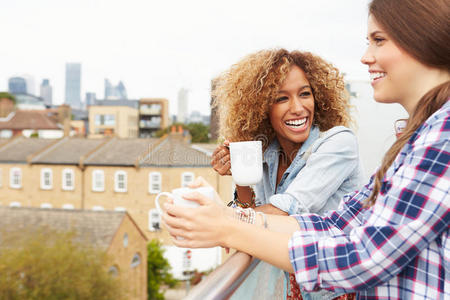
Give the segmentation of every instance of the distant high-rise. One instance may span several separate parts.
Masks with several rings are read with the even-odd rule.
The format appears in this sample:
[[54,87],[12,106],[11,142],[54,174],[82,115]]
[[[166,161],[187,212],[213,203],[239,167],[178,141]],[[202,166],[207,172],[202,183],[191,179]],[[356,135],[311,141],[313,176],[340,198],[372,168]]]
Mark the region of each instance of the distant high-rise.
[[51,106],[52,104],[52,87],[49,82],[49,79],[43,79],[43,80],[40,86],[40,97],[43,98],[45,106]]
[[22,74],[21,77],[23,77],[25,79],[27,87],[26,89],[26,93],[30,95],[37,96],[36,89],[35,79],[34,76],[27,74]]
[[25,79],[21,77],[11,77],[8,81],[8,91],[13,94],[26,94],[27,92],[27,84]]
[[81,108],[81,63],[66,63],[65,96],[65,103],[69,105],[73,108]]
[[110,84],[112,83],[107,79],[105,79],[105,92],[104,99],[107,100],[122,100],[127,99],[127,93],[126,89],[124,85],[121,80],[117,85]]
[[184,88],[181,88],[178,92],[178,103],[177,118],[177,122],[184,123],[187,121],[188,113],[188,90]]
[[87,92],[85,96],[85,102],[86,106],[95,105],[96,95],[96,93],[91,92]]

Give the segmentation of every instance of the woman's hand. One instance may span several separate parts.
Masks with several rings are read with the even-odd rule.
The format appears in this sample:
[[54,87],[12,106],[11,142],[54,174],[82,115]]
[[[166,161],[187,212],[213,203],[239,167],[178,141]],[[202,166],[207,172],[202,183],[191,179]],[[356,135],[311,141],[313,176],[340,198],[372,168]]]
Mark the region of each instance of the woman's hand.
[[173,242],[177,247],[194,248],[205,248],[219,246],[224,246],[226,234],[226,225],[231,219],[232,211],[227,216],[227,207],[221,205],[215,201],[197,192],[195,192],[183,196],[185,199],[197,202],[201,205],[196,208],[188,208],[175,205],[171,203],[164,203],[165,211],[162,217],[163,222],[173,238]]
[[217,147],[213,153],[212,157],[211,164],[214,170],[221,175],[231,175],[230,150],[229,152],[229,141],[225,140],[223,144]]

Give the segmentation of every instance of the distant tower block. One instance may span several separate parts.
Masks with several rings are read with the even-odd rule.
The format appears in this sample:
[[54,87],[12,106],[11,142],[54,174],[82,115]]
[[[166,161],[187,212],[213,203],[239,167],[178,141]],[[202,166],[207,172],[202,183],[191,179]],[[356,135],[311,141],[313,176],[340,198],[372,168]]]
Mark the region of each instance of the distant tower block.
[[181,88],[178,92],[178,107],[177,118],[177,122],[184,123],[187,121],[188,111],[188,90],[184,88]]
[[81,63],[66,63],[66,68],[65,89],[65,103],[69,105],[73,108],[81,108]]
[[43,79],[43,80],[40,87],[40,97],[43,98],[45,106],[51,106],[52,104],[52,87],[49,82],[49,79]]

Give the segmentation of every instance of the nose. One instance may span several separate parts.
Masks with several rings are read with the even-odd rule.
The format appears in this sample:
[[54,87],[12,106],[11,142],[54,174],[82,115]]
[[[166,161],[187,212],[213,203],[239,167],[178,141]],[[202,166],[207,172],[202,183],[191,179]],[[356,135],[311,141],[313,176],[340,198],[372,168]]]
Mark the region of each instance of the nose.
[[291,113],[298,114],[302,112],[304,108],[304,107],[302,103],[300,98],[298,97],[293,97],[292,99],[291,97],[289,104],[289,108]]
[[362,57],[361,58],[361,63],[368,65],[374,63],[375,61],[374,55],[373,54],[368,46]]

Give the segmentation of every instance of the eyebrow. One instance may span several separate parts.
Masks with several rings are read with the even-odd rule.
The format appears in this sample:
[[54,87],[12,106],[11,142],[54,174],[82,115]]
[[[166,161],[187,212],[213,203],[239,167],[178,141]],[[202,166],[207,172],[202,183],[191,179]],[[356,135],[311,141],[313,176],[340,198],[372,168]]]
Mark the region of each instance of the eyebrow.
[[[305,86],[301,86],[299,90],[303,90],[307,88],[312,89],[310,85],[303,85]],[[278,93],[285,93],[288,91],[280,90],[279,89]]]
[[[373,39],[375,35],[382,33],[384,33],[382,31],[378,30],[375,31],[371,33],[370,33],[369,37]],[[370,38],[366,37],[367,40]]]

